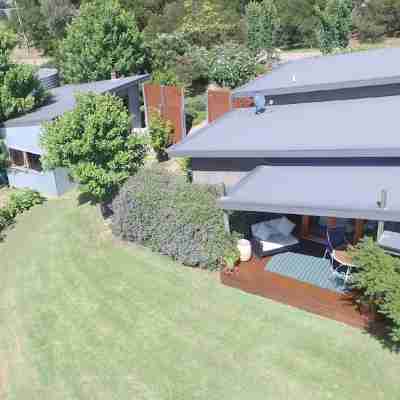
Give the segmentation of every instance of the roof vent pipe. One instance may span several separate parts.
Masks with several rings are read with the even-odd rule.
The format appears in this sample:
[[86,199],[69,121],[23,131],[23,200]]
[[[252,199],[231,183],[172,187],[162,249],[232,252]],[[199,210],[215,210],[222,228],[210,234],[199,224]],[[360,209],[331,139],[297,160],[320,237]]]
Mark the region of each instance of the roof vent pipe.
[[[381,189],[380,197],[379,201],[377,203],[379,208],[382,209],[386,209],[387,207],[387,200],[388,194],[387,190],[383,189],[382,191]],[[378,224],[377,240],[379,241],[382,236],[384,232],[384,221],[380,221]]]
[[380,198],[378,202],[378,207],[382,209],[386,209],[387,205],[387,201],[388,193],[386,189],[382,189],[380,193]]

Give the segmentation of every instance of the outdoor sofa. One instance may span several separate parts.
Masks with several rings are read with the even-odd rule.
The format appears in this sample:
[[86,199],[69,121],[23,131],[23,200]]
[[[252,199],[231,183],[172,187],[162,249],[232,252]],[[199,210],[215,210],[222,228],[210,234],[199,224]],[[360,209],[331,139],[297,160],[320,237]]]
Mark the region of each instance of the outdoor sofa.
[[285,217],[275,217],[275,218],[252,225],[251,230],[252,236],[251,241],[254,254],[259,258],[294,250],[299,246],[300,242],[292,233],[295,227],[295,224]]

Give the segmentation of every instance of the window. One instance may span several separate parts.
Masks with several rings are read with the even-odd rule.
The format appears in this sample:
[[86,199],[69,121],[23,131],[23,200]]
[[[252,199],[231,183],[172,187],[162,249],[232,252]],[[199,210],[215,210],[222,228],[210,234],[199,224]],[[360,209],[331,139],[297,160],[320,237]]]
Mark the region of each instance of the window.
[[26,153],[27,157],[28,164],[28,168],[40,172],[42,171],[41,156],[37,154],[30,153]]
[[25,167],[25,165],[24,152],[20,151],[21,150],[9,149],[10,158],[11,164],[12,166],[21,167]]
[[38,172],[42,171],[41,159],[40,155],[22,151],[14,149],[9,149],[10,159],[12,167],[16,167],[29,169],[34,170]]

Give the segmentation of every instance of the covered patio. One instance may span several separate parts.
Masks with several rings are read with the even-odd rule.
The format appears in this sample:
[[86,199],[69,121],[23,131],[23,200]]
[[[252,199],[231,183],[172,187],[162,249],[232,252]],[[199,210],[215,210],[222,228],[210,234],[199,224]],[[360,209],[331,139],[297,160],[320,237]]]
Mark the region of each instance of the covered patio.
[[[355,296],[346,284],[338,284],[332,273],[330,262],[324,255],[327,245],[326,230],[338,228],[346,220],[348,230],[351,234],[349,244],[356,244],[364,235],[367,228],[375,227],[373,233],[378,239],[387,232],[383,229],[385,221],[400,222],[400,188],[395,184],[400,171],[400,167],[350,167],[260,166],[251,172],[223,197],[219,200],[219,204],[226,212],[226,228],[230,230],[229,211],[255,212],[267,215],[286,216],[295,227],[289,236],[296,238],[296,246],[291,242],[269,252],[256,252],[249,262],[240,263],[234,274],[221,273],[221,279],[224,284],[279,301],[314,313],[359,327],[367,327],[373,319],[372,315],[362,314],[355,301]],[[312,229],[312,223],[319,219],[326,219],[326,227],[320,235]],[[348,264],[352,263],[347,251],[336,251],[338,255]],[[396,232],[391,232],[395,243],[400,234]]]

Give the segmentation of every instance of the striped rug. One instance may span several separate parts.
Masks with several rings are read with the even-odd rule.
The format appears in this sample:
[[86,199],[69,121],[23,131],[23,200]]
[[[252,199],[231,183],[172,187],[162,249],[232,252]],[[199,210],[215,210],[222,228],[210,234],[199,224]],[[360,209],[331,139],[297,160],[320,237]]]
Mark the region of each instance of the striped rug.
[[334,277],[330,269],[330,261],[327,259],[290,252],[289,252],[273,256],[272,259],[267,262],[265,269],[266,270],[304,282],[326,289],[341,293],[346,292],[343,281]]

